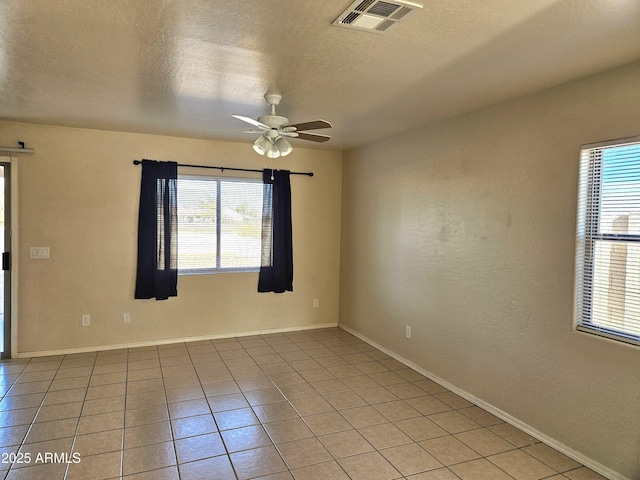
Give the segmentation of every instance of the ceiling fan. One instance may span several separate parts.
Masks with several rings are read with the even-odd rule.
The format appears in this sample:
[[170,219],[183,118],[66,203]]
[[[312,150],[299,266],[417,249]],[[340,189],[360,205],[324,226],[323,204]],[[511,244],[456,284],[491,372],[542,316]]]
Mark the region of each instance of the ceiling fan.
[[260,137],[254,142],[253,148],[258,154],[273,158],[290,154],[294,148],[284,137],[296,138],[318,142],[327,142],[330,136],[306,131],[333,127],[328,121],[320,120],[294,124],[290,124],[288,118],[276,115],[275,108],[281,101],[282,96],[278,94],[266,94],[265,98],[271,109],[271,114],[260,117],[256,120],[242,115],[231,115],[258,128],[246,131],[243,133],[261,133]]

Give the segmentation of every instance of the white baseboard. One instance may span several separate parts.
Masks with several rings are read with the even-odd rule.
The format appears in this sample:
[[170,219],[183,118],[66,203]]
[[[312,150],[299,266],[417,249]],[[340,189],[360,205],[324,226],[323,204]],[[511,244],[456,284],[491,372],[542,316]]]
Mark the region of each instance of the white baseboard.
[[62,355],[83,353],[131,348],[154,346],[208,340],[259,335],[264,335],[276,333],[283,333],[306,330],[329,328],[334,328],[339,325],[336,323],[327,323],[323,324],[301,326],[251,331],[188,337],[165,339],[121,344],[101,345],[56,350],[25,352],[19,352],[16,358],[25,358]]
[[418,365],[369,339],[365,336],[342,324],[338,324],[339,328],[343,329],[412,369],[478,406],[484,409],[492,414],[553,448],[610,480],[632,480],[559,442],[518,419],[492,405],[457,387],[431,373],[426,371]]

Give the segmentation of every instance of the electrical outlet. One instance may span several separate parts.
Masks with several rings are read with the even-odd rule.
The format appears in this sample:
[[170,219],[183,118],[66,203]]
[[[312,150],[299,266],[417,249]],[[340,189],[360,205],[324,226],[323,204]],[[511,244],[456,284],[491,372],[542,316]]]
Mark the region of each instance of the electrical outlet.
[[313,308],[318,308],[319,306],[319,299],[313,299]]
[[407,339],[411,339],[412,337],[412,333],[411,328],[410,326],[406,326],[406,329],[405,334]]
[[81,324],[83,327],[90,326],[91,322],[91,316],[87,314],[83,314],[85,315],[82,315],[82,322]]
[[130,313],[123,313],[124,323],[130,323],[131,321],[131,317]]

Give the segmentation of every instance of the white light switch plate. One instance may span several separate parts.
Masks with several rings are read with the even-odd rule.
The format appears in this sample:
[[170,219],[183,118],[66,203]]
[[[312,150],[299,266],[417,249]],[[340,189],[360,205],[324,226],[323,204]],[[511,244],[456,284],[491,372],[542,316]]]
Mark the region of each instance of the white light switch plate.
[[50,247],[30,247],[30,258],[35,259],[46,259],[50,258]]

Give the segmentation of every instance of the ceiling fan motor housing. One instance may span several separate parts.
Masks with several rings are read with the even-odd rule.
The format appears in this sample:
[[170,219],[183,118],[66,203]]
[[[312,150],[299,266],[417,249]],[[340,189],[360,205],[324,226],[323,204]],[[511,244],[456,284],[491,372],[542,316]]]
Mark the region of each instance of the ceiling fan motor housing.
[[288,118],[282,116],[274,115],[266,115],[258,118],[257,120],[265,125],[269,126],[271,128],[278,128],[289,123]]

